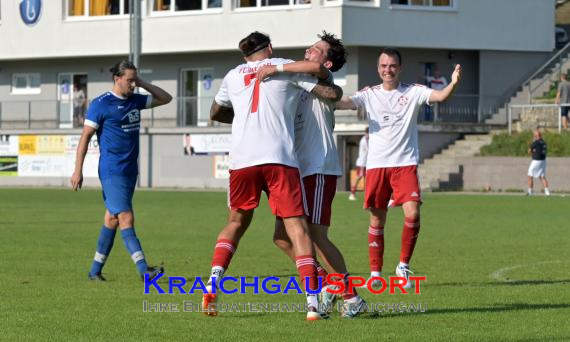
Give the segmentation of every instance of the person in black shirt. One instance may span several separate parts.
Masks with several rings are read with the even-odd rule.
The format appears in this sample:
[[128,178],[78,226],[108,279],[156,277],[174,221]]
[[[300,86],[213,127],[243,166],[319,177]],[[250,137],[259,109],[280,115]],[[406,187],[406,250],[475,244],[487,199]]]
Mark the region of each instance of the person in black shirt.
[[545,175],[546,165],[547,144],[542,138],[540,131],[536,129],[533,135],[533,142],[530,144],[528,153],[532,155],[532,160],[528,170],[528,189],[527,194],[528,196],[532,195],[533,189],[533,179],[536,178],[540,179],[544,187],[544,192],[546,196],[550,196],[550,192],[548,186],[548,182]]

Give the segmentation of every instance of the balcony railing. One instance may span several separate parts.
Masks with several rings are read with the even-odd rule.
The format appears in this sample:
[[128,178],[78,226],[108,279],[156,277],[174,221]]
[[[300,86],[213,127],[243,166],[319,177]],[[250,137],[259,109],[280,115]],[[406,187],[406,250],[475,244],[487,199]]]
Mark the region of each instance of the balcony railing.
[[[72,102],[52,100],[28,100],[26,101],[0,101],[0,129],[42,129],[75,128],[81,127],[84,113],[80,110],[74,111]],[[216,125],[209,121],[209,112],[213,97],[177,97],[169,104],[142,111],[141,126],[159,128],[203,126]],[[423,123],[480,123],[497,111],[497,105],[488,97],[484,99],[477,95],[467,94],[455,94],[446,102],[435,106],[422,108],[418,120]],[[337,121],[342,122],[359,121],[366,120],[366,115],[361,113],[342,111],[336,113]]]

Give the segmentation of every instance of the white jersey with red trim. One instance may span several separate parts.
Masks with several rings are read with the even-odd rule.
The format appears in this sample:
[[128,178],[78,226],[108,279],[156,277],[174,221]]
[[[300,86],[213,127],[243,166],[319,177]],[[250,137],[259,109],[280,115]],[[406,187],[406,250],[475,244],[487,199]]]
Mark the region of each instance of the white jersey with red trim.
[[330,101],[320,99],[311,93],[304,92],[301,97],[295,120],[295,149],[299,161],[302,178],[314,174],[334,175],[338,176],[342,175],[341,167],[339,162],[337,150],[333,134],[335,124],[334,111],[334,103]]
[[287,73],[280,73],[262,82],[257,81],[256,73],[262,65],[276,65],[288,63],[293,61],[279,58],[271,58],[240,65],[228,72],[224,79],[221,87],[214,99],[220,106],[233,107],[234,115],[232,126],[232,146],[230,152],[230,169],[234,170],[256,165],[273,163],[298,167],[298,163],[294,150],[294,118],[301,95],[305,90],[311,92],[317,82],[316,78],[308,75]]
[[421,106],[426,105],[433,90],[422,85],[413,85],[401,83],[395,90],[385,91],[381,85],[365,89],[354,94],[351,98],[356,105],[365,109],[369,119],[369,151],[366,165],[367,169],[415,165],[419,164],[419,156],[417,126],[417,117]]

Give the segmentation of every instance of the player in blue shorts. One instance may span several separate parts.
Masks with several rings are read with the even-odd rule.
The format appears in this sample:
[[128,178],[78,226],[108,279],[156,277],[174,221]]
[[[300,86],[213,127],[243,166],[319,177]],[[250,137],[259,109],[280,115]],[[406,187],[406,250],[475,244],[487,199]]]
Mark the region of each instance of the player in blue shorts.
[[[142,279],[147,272],[150,279],[164,271],[162,267],[152,267],[148,266],[139,241],[135,233],[132,200],[138,175],[139,137],[141,110],[167,104],[173,99],[166,91],[139,78],[134,64],[128,61],[121,61],[111,68],[114,84],[112,90],[101,95],[92,101],[87,112],[83,130],[77,149],[75,169],[70,181],[73,190],[81,189],[83,179],[82,169],[90,139],[96,133],[100,150],[99,173],[106,210],[104,220],[104,225],[101,230],[93,263],[88,276],[90,280],[104,281],[101,271],[112,248],[117,228],[119,227],[126,247]],[[135,87],[141,87],[151,95],[134,94]]]

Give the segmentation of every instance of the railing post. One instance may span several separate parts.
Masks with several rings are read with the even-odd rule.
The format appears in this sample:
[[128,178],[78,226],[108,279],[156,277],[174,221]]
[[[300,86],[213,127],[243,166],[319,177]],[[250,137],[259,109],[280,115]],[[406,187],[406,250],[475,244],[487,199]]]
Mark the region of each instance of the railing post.
[[439,103],[435,103],[434,108],[434,113],[432,121],[435,124],[437,122],[439,111]]
[[31,101],[28,101],[28,129],[32,128],[31,127],[31,105],[32,107]]
[[562,126],[561,122],[562,120],[561,117],[561,105],[558,105],[558,132],[560,135],[562,130]]
[[531,98],[532,99],[531,82],[529,82],[528,85],[527,93],[528,95],[528,104],[532,104]]
[[512,133],[512,121],[511,123],[512,109],[511,104],[509,104],[507,108],[507,112],[508,128],[508,134],[511,135]]

